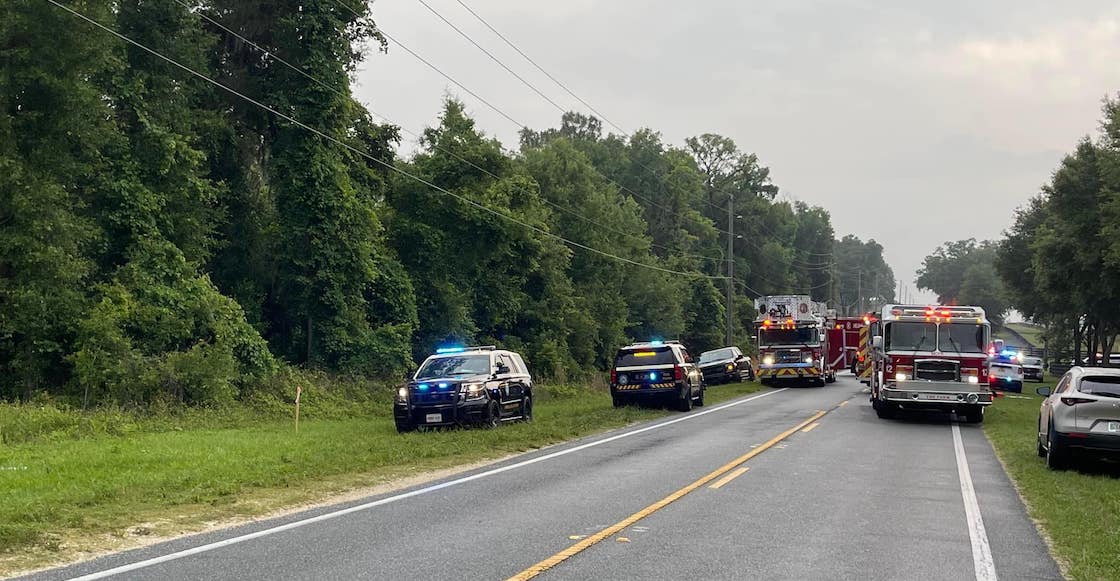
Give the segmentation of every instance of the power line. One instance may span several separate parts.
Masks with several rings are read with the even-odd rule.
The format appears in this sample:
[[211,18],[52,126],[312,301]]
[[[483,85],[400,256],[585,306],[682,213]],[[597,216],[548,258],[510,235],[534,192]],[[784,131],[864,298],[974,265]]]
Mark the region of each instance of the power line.
[[423,0],[416,0],[423,6],[487,56],[526,86],[562,113],[566,113],[568,110],[557,103],[512,69],[447,19]]
[[706,275],[701,273],[677,271],[643,263],[608,253],[568,239],[500,212],[464,196],[452,192],[413,174],[381,160],[342,141],[223,84],[179,62],[60,3],[56,0],[46,0],[51,4],[111,34],[119,39],[135,46],[217,87],[222,89],[303,129],[402,175],[486,212],[522,226],[532,231],[558,240],[566,244],[637,266],[672,274],[713,279],[723,279],[724,277]]
[[[361,106],[387,123],[394,123],[392,119],[380,114],[354,99],[351,95],[321,80],[277,55],[275,51],[263,47],[229,28],[202,12],[195,13],[232,36],[244,42],[268,57],[272,58],[320,86]],[[541,196],[539,199],[547,205],[592,224],[617,234],[647,243],[652,247],[674,252],[672,248],[649,241],[643,237],[612,228]],[[453,152],[433,143],[432,147],[486,174],[495,179],[503,179],[488,170]],[[683,253],[677,253],[676,257],[693,258],[716,261],[723,261],[721,257]],[[397,126],[404,132],[418,139],[420,135],[401,126]],[[182,0],[173,0],[192,12],[193,8]]]
[[[472,38],[424,0],[416,0],[458,34],[523,84],[532,90],[563,114],[566,110],[489,51]],[[460,0],[456,1],[502,40],[535,67],[583,104],[594,113],[601,116],[591,105],[577,96],[562,83],[544,69],[507,38]],[[653,169],[637,160],[632,160],[649,174],[669,186],[667,181],[657,175]],[[668,212],[675,213],[671,210],[629,191],[632,195]],[[610,124],[620,131],[627,139],[632,137],[627,132],[608,120]],[[723,211],[721,207],[708,200],[701,200],[715,209]],[[808,256],[830,256],[832,255],[805,251]],[[713,224],[714,228],[720,233],[730,236],[730,232],[721,229]],[[792,258],[788,260],[789,266],[797,266],[798,259]],[[715,192],[731,195],[727,192],[712,187]],[[806,262],[802,262],[801,266],[812,267]],[[766,222],[760,222],[764,227]],[[768,233],[773,236],[772,230]]]
[[590,104],[576,94],[563,83],[538,64],[517,46],[492,26],[481,16],[461,0],[456,0],[459,4],[490,30],[499,38],[519,54],[539,71],[551,80],[598,117],[625,135],[628,132],[599,112]]

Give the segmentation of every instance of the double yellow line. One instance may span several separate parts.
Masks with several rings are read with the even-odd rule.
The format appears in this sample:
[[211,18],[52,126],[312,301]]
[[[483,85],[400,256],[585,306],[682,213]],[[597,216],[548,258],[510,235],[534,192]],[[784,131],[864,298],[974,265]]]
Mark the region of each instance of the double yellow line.
[[[712,472],[618,522],[539,562],[511,577],[507,581],[522,581],[531,579],[627,528],[676,501],[693,491],[720,477],[777,444],[825,415],[828,411],[819,411],[811,417],[778,435],[747,453],[729,462]],[[726,480],[728,481],[746,471],[740,468],[741,471]],[[720,485],[727,483],[721,481]]]

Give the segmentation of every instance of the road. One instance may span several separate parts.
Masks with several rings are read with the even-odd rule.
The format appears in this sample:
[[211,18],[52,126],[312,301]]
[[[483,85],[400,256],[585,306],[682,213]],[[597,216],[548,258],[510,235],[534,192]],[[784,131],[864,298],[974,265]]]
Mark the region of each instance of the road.
[[403,491],[157,545],[35,575],[35,580],[85,578],[140,579],[509,579],[696,579],[1061,579],[1059,572],[980,428],[937,415],[890,422],[876,418],[859,383],[846,374],[825,388],[773,389],[741,399],[520,456],[461,475]]

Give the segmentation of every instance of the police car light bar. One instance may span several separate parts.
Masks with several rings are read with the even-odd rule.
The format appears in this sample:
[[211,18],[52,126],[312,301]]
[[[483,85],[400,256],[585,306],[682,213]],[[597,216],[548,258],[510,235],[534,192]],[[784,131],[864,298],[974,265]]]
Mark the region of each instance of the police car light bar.
[[493,345],[487,345],[485,346],[456,346],[437,348],[436,351],[437,354],[442,354],[461,353],[466,351],[489,350],[493,350],[497,347]]

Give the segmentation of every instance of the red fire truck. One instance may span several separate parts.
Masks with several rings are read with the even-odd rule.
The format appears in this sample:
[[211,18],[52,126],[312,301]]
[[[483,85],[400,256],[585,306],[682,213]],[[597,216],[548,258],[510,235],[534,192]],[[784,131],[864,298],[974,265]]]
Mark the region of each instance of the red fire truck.
[[871,354],[872,368],[870,375],[871,401],[880,418],[891,418],[905,410],[929,410],[952,411],[974,424],[983,421],[985,407],[992,403],[987,366],[990,326],[982,308],[973,306],[942,306],[886,305],[879,320],[872,324]]
[[828,348],[828,335],[825,328],[826,309],[824,304],[812,301],[808,295],[775,295],[762,297],[756,300],[758,315],[756,319],[757,341],[760,363],[757,375],[763,383],[774,383],[782,381],[792,381],[807,382],[819,386],[835,381],[835,371],[827,362]]
[[835,317],[827,321],[828,331],[828,355],[827,360],[832,370],[848,369],[857,374],[856,367],[858,360],[860,338],[860,329],[866,325],[864,318],[860,317]]

